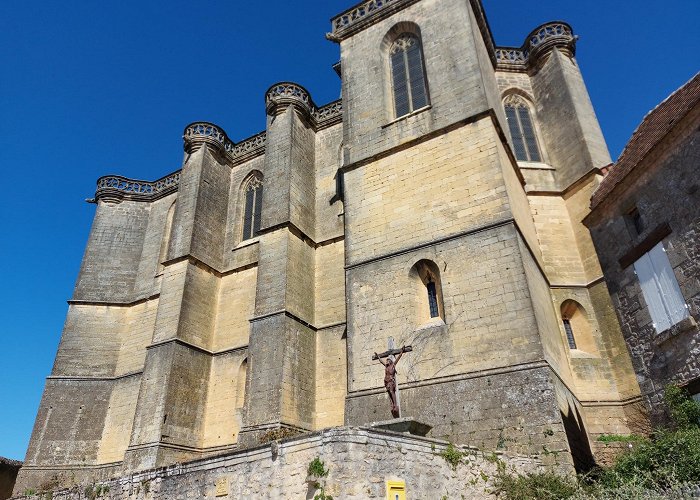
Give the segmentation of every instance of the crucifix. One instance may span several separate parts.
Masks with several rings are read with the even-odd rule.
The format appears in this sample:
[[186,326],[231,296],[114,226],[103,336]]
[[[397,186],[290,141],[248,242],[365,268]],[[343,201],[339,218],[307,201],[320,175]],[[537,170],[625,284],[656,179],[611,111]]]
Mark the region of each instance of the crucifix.
[[[399,389],[396,378],[396,366],[404,352],[412,352],[412,346],[404,346],[399,349],[395,348],[393,336],[388,339],[388,350],[380,354],[374,353],[371,360],[378,360],[385,368],[384,384],[391,401],[391,413],[394,418],[400,418],[401,414],[400,405],[400,398]],[[386,362],[382,361],[384,357],[388,360]]]

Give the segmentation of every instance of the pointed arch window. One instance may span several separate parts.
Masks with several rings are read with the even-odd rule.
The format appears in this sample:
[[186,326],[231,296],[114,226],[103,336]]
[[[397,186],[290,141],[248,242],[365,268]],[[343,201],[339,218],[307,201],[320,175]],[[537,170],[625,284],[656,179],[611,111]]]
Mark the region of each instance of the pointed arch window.
[[254,237],[260,229],[263,189],[263,178],[261,174],[254,174],[246,184],[244,190],[245,198],[245,202],[243,230],[243,235],[242,239],[246,240]]
[[396,117],[400,117],[428,105],[428,95],[421,44],[419,39],[415,34],[405,33],[398,37],[392,44],[389,52],[390,56],[392,81]]
[[541,162],[542,158],[535,133],[535,130],[529,106],[524,99],[517,95],[511,93],[504,102],[504,106],[509,129],[513,143],[514,151],[517,160],[522,161]]

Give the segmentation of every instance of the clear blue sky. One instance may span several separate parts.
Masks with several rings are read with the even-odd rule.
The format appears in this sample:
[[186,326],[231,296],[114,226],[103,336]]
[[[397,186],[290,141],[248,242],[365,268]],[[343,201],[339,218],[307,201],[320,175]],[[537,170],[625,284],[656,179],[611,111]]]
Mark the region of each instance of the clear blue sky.
[[[319,105],[339,98],[340,82],[330,66],[339,59],[338,46],[323,39],[331,17],[352,5],[344,0],[269,1],[265,2],[215,1],[205,2],[126,0],[100,2],[69,0],[58,2],[10,2],[3,6],[0,22],[0,162],[5,180],[0,206],[4,228],[1,241],[0,330],[0,456],[23,460],[46,377],[50,371],[95,208],[82,200],[93,196],[97,177],[110,173],[152,180],[179,168],[182,157],[181,131],[190,121],[205,120],[218,123],[235,142],[265,129],[263,93],[273,83],[289,79],[305,86]],[[638,123],[649,110],[698,71],[700,0],[594,2],[577,0],[483,0],[497,45],[520,45],[531,29],[544,22],[559,19],[568,21],[580,36],[577,57],[612,154],[615,159]]]

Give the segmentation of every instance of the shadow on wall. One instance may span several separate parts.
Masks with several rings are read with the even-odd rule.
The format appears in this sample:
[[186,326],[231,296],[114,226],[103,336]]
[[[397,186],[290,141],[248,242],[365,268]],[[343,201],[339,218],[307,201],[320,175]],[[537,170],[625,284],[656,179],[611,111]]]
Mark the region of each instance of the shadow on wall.
[[22,462],[6,459],[0,456],[0,500],[8,499],[12,494],[18,472],[22,464]]
[[575,469],[577,473],[586,473],[596,465],[595,461],[581,417],[577,409],[572,409],[570,405],[566,415],[562,412],[561,414],[566,434],[570,447]]

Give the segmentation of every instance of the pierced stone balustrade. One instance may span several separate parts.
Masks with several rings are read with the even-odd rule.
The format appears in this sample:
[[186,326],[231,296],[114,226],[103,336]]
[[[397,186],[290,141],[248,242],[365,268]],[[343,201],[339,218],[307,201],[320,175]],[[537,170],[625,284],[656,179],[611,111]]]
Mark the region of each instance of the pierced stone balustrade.
[[531,32],[524,43],[520,48],[512,47],[496,47],[497,70],[515,70],[524,71],[531,65],[536,63],[539,57],[555,47],[561,50],[570,56],[575,55],[575,46],[577,38],[573,33],[571,26],[563,22],[552,22],[541,25]]
[[293,106],[304,113],[307,116],[311,116],[316,107],[312,100],[308,91],[300,85],[290,82],[282,82],[271,86],[265,94],[266,112],[271,115],[277,114],[289,106]]
[[177,191],[180,179],[181,169],[155,181],[147,181],[130,179],[125,177],[115,175],[111,175],[100,177],[97,181],[97,186],[94,201],[102,200],[108,202],[118,203],[123,200],[152,201],[163,197],[173,192]]

